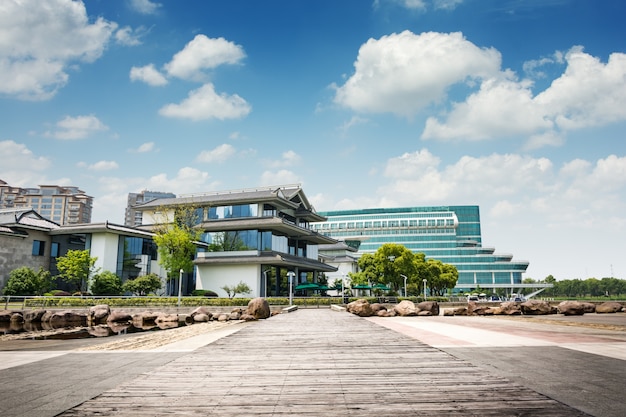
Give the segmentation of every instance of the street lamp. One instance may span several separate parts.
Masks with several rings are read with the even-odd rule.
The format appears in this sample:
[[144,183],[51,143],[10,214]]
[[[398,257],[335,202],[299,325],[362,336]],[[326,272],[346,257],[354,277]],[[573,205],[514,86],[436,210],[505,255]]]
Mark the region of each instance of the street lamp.
[[178,305],[180,308],[181,304],[182,282],[183,269],[180,269],[179,273],[178,292]]
[[401,278],[402,276],[404,280],[404,297],[407,298],[407,276],[400,274]]
[[345,297],[344,299],[345,293],[345,289],[344,285],[345,279],[345,274],[342,274],[341,283],[342,291],[341,289],[342,304],[345,300]]
[[296,274],[292,271],[288,271],[287,274],[289,278],[289,304],[290,306],[293,305],[293,279],[295,275]]
[[424,278],[423,281],[423,285],[424,297],[424,301],[426,301],[426,291],[427,279]]

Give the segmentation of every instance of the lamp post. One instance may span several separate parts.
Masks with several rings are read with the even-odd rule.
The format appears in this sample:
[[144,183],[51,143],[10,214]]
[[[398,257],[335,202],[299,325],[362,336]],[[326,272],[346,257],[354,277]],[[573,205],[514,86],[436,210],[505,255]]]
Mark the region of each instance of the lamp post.
[[290,306],[293,305],[293,279],[295,275],[296,274],[292,271],[289,271],[287,274],[289,278],[289,304]]
[[423,281],[423,285],[424,297],[424,301],[426,301],[426,291],[427,279],[424,278]]
[[404,280],[404,297],[407,298],[407,276],[400,274],[400,275]]
[[182,306],[181,305],[182,287],[182,283],[183,269],[180,269],[179,272],[178,292],[178,307]]
[[345,300],[344,298],[345,294],[344,281],[345,283],[345,274],[342,274],[341,283],[342,290],[341,288],[342,305]]

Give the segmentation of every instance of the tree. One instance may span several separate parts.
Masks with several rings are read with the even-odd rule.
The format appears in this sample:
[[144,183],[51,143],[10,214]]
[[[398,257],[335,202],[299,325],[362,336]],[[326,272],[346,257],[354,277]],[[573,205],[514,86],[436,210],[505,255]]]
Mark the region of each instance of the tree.
[[249,294],[251,291],[250,287],[245,283],[241,281],[236,285],[232,286],[228,286],[226,285],[220,288],[223,289],[227,294],[229,299],[233,299],[236,294]]
[[5,295],[41,295],[50,290],[52,283],[51,275],[49,271],[45,271],[41,267],[37,273],[29,267],[20,267],[10,272],[9,279],[3,291]]
[[76,290],[81,292],[85,290],[85,285],[88,283],[90,275],[94,272],[94,267],[98,257],[91,257],[88,250],[69,250],[65,256],[57,258],[57,267],[60,277],[67,283],[76,287]]
[[149,274],[132,279],[127,280],[122,287],[124,291],[127,291],[139,296],[144,296],[150,293],[154,292],[162,287],[162,284],[159,276],[153,273]]
[[123,287],[122,280],[117,275],[112,272],[108,271],[104,271],[99,274],[97,274],[93,277],[93,281],[91,286],[91,290],[92,294],[97,295],[121,295],[123,292]]
[[[194,264],[193,263],[196,251],[196,246],[195,242],[198,241],[201,235],[201,231],[194,228],[197,223],[197,219],[196,208],[192,206],[177,207],[174,211],[174,220],[164,219],[160,227],[155,230],[155,234],[154,240],[158,248],[159,258],[159,262],[168,272],[168,281],[179,277],[179,271],[192,272]],[[162,212],[166,212],[165,208]]]

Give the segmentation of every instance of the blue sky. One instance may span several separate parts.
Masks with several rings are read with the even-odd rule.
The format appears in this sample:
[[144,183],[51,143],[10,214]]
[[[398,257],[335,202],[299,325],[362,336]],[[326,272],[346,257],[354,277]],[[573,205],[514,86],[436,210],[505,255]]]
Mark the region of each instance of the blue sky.
[[69,0],[4,0],[0,8],[0,178],[14,186],[30,187],[45,184],[77,185],[95,198],[93,221],[122,222],[127,194],[147,189],[182,194],[300,183],[318,211],[358,208],[478,204],[481,209],[483,244],[531,262],[526,276],[541,280],[550,273],[558,279],[614,276],[626,279],[626,145],[623,137],[626,126],[626,3],[620,0],[350,0],[335,1]]

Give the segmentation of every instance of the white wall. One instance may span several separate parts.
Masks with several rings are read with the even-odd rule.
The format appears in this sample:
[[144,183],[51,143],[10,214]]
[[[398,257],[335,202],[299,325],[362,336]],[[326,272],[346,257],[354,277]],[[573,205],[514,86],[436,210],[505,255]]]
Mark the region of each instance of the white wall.
[[108,271],[116,273],[117,269],[118,246],[119,242],[119,236],[111,233],[95,233],[91,235],[90,257],[98,257],[95,263],[96,271],[99,267],[101,272]]
[[239,297],[256,297],[260,296],[260,264],[236,264],[232,265],[197,265],[196,289],[210,290],[216,292],[220,298],[229,296],[221,287],[226,286],[234,286],[241,282],[246,283],[252,290],[250,294],[238,294]]

